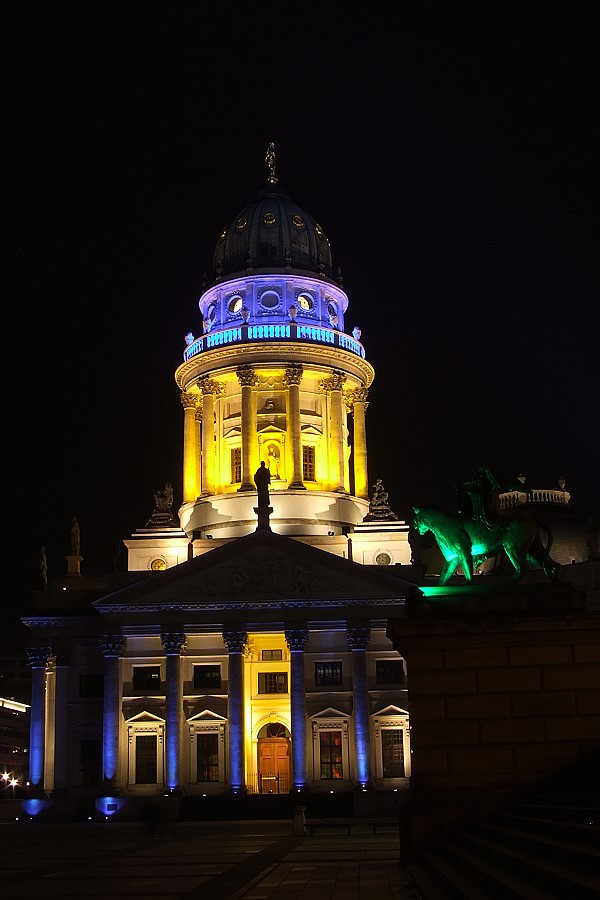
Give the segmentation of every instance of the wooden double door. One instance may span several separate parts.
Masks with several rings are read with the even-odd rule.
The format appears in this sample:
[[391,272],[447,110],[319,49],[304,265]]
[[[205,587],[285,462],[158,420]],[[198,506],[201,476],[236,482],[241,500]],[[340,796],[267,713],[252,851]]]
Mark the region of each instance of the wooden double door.
[[290,789],[290,739],[286,737],[258,737],[258,788],[260,793],[287,793]]

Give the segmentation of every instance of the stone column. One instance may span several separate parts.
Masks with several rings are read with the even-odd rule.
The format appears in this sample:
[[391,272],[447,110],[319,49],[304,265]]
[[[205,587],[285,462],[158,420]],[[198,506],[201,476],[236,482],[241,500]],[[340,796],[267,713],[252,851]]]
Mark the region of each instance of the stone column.
[[223,631],[223,640],[229,651],[228,672],[228,720],[230,783],[233,793],[238,794],[245,790],[244,753],[244,716],[243,673],[244,652],[247,644],[248,637],[246,631]]
[[306,489],[303,483],[302,470],[301,416],[300,411],[300,385],[303,373],[302,365],[287,365],[284,377],[284,384],[288,389],[288,432],[291,449],[292,469],[288,479],[288,489]]
[[199,383],[203,397],[202,404],[203,408],[202,425],[202,496],[213,495],[215,490],[215,438],[214,415],[214,397],[219,391],[219,386],[209,378],[203,378]]
[[120,672],[120,657],[125,653],[126,639],[123,635],[101,635],[99,639],[101,648],[105,658],[103,716],[103,780],[104,790],[112,792],[116,790],[119,758],[120,708],[121,693]]
[[180,396],[181,402],[184,409],[183,472],[183,502],[192,502],[198,497],[197,472],[197,457],[198,451],[197,438],[196,413],[198,394],[183,392]]
[[367,461],[367,450],[365,416],[367,405],[368,390],[364,387],[360,387],[351,392],[348,399],[351,406],[354,420],[353,455],[354,485],[354,493],[358,498],[369,500]]
[[256,436],[256,422],[253,415],[252,406],[252,389],[258,380],[256,374],[250,365],[239,366],[236,373],[241,387],[241,483],[239,491],[255,491],[252,469],[253,446]]
[[352,652],[353,670],[353,693],[355,744],[357,764],[357,779],[361,787],[367,787],[370,782],[370,723],[368,689],[367,684],[366,649],[370,639],[370,627],[347,626],[347,641]]
[[328,378],[319,383],[322,390],[330,394],[330,469],[329,474],[330,490],[337,492],[345,492],[345,445],[343,423],[343,405],[342,389],[347,377],[341,372],[335,372]]
[[201,400],[195,411],[195,439],[197,448],[196,457],[196,484],[197,496],[200,496],[202,489],[202,479],[201,460],[202,456],[201,449],[201,428],[203,408]]
[[304,651],[308,636],[308,630],[304,628],[294,628],[285,630],[285,637],[291,656],[291,681],[290,690],[292,737],[292,765],[294,789],[298,791],[306,788],[307,780],[306,749],[306,714],[305,691]]
[[161,633],[161,638],[166,657],[166,710],[165,714],[166,728],[166,786],[169,791],[175,792],[181,789],[180,776],[180,762],[182,739],[183,709],[183,700],[181,670],[181,653],[185,648],[187,641],[185,634],[180,632]]
[[43,796],[44,788],[44,772],[46,725],[46,668],[52,657],[50,649],[45,647],[27,647],[28,662],[32,670],[29,763],[29,777],[32,796],[37,797]]
[[54,743],[56,750],[54,756],[54,792],[66,792],[68,788],[68,757],[65,749],[68,745],[68,691],[70,656],[69,652],[61,649],[57,652],[55,664],[55,681],[54,714],[55,728]]

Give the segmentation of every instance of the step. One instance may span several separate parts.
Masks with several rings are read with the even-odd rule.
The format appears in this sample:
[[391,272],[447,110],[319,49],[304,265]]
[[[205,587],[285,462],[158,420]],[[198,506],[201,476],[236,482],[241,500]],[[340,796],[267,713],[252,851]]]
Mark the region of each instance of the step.
[[468,870],[480,881],[482,891],[481,896],[492,898],[524,898],[524,900],[547,900],[548,896],[547,891],[539,890],[521,878],[505,866],[500,866],[465,846],[458,841],[447,841],[437,850],[446,856],[450,856],[463,871]]
[[[483,900],[484,897],[492,900],[496,895],[483,893],[481,882],[468,876],[463,869],[446,859],[439,851],[428,851],[417,861],[411,861],[405,867],[419,892],[425,900]],[[502,895],[497,895],[508,900],[513,900],[506,892]]]
[[507,813],[498,813],[489,819],[485,824],[542,836],[555,837],[579,842],[586,846],[594,847],[600,845],[600,825],[570,821],[563,819],[542,818],[537,816],[526,816]]
[[570,805],[554,802],[550,804],[544,804],[532,801],[512,804],[505,814],[542,819],[559,819],[566,822],[579,822],[586,825],[600,824],[600,805]]
[[544,859],[550,858],[556,863],[590,872],[600,872],[600,846],[596,840],[592,845],[583,846],[579,840],[572,841],[566,836],[562,838],[550,837],[526,830],[522,831],[495,825],[488,823],[482,823],[474,834],[478,836],[486,836],[507,846],[514,847],[524,851],[528,850],[531,854]]
[[494,859],[497,864],[511,867],[511,871],[539,889],[547,888],[556,891],[556,895],[568,897],[575,896],[580,900],[597,900],[600,895],[600,875],[587,874],[567,865],[562,865],[547,856],[540,857],[517,847],[511,846],[479,833],[461,834],[461,844],[468,846],[472,852],[484,855],[486,859]]

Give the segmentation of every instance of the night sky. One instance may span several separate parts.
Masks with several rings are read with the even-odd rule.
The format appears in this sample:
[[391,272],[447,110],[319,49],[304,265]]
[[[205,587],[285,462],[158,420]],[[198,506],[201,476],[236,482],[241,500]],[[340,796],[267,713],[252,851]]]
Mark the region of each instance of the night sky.
[[337,3],[65,2],[4,4],[5,82],[5,229],[10,257],[4,293],[5,436],[12,459],[3,467],[8,489],[4,518],[14,550],[9,562],[18,592],[35,583],[41,543],[47,547],[50,574],[64,572],[71,516],[76,513],[81,527],[84,574],[112,568],[120,540],[147,523],[156,490],[171,480],[181,501],[182,410],[173,374],[183,355],[185,333],[202,331],[197,303],[219,233],[263,185],[266,145],[275,141],[279,186],[323,225],[350,299],[346,327],[361,326],[363,344],[376,372],[367,415],[370,480],[381,477],[399,516],[424,503],[455,511],[455,483],[486,463],[501,481],[524,472],[531,487],[553,487],[564,474],[575,510],[600,515],[600,460],[597,249],[598,43],[597,5],[590,3],[410,3],[391,6]]

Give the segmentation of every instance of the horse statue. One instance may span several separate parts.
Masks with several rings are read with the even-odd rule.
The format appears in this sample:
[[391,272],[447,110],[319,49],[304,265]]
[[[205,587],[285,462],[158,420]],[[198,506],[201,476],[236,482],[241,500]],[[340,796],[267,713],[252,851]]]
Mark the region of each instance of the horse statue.
[[[461,565],[467,583],[473,581],[473,572],[485,559],[496,556],[504,550],[515,570],[513,577],[517,580],[525,575],[527,561],[541,568],[551,581],[557,578],[560,567],[549,555],[553,539],[549,529],[533,520],[509,517],[490,526],[486,526],[483,522],[447,515],[433,508],[414,508],[414,526],[420,535],[432,532],[445,560],[440,574],[439,585],[444,586]],[[544,547],[539,530],[546,531],[546,543]]]

